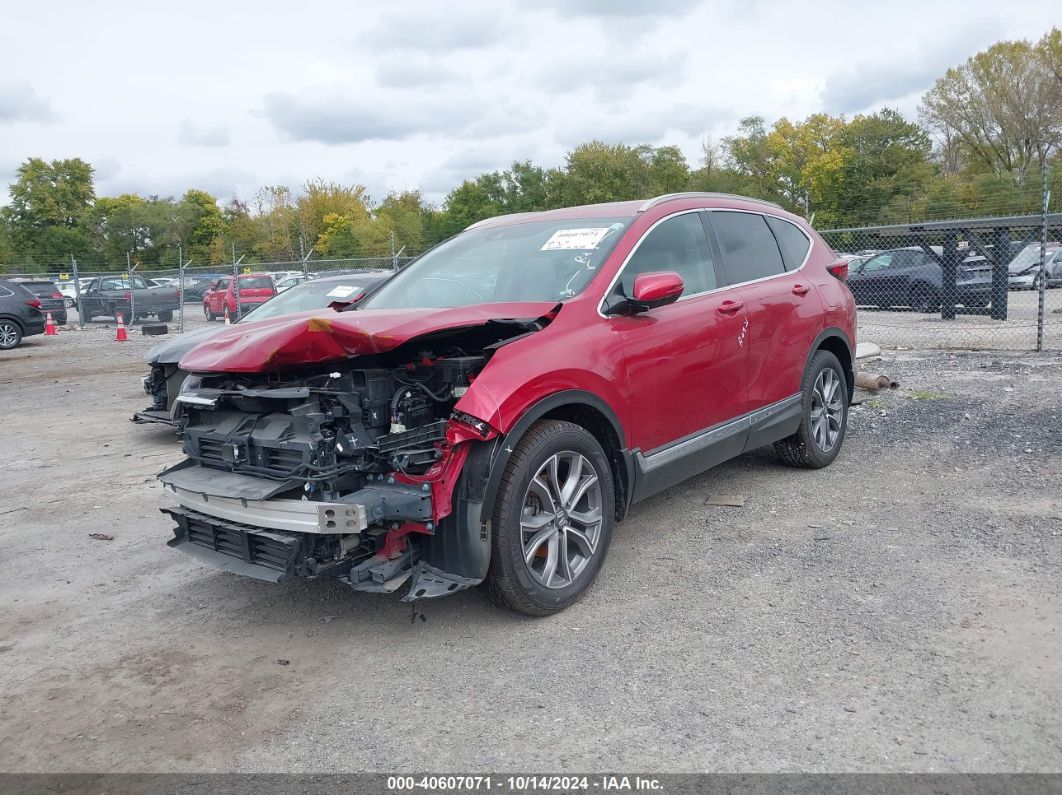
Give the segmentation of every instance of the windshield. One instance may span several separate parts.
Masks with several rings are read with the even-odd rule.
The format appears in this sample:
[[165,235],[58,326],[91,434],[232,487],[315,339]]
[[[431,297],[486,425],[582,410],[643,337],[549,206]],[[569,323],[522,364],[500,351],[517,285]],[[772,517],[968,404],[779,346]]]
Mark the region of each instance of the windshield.
[[[1040,246],[1026,248],[1015,257],[1008,266],[1008,270],[1012,273],[1019,273],[1040,264]],[[1048,248],[1046,253],[1046,257],[1048,261],[1055,252]]]
[[279,294],[246,314],[240,322],[258,321],[282,315],[324,308],[334,302],[349,302],[382,277],[378,275],[353,275],[349,279],[337,280],[310,281]]
[[591,218],[531,222],[467,231],[433,249],[398,273],[383,287],[366,301],[365,308],[447,308],[494,302],[562,301],[579,293],[588,285],[629,224],[632,218]]

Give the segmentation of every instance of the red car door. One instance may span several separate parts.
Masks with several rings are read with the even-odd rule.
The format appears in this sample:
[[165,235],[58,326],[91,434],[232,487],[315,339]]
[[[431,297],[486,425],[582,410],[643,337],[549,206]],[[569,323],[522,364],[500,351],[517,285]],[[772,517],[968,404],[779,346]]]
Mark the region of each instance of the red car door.
[[[789,239],[785,252],[791,263],[788,271],[775,233],[764,215],[748,212],[713,210],[707,215],[718,242],[727,282],[744,303],[747,311],[748,323],[745,346],[748,352],[748,382],[747,399],[742,411],[749,412],[772,405],[798,394],[808,353],[822,328],[823,308],[818,291],[801,268],[811,240],[801,249]],[[782,223],[804,236],[795,225],[781,219],[772,219],[772,223]],[[789,234],[789,230],[780,228],[778,234]]]
[[[674,270],[685,280],[684,294],[677,302],[635,315],[609,315],[609,323],[621,337],[629,397],[630,446],[639,450],[645,472],[640,478],[639,492],[644,495],[662,489],[735,453],[724,454],[735,446],[739,453],[745,440],[717,431],[740,413],[746,401],[746,355],[743,339],[747,316],[740,299],[729,290],[719,290],[717,263],[703,226],[703,211],[691,211],[669,216],[652,227],[637,244],[609,294],[629,296],[637,274]],[[718,445],[710,452],[706,445],[714,428]],[[684,461],[672,467],[677,458]]]
[[226,299],[227,292],[230,279],[219,279],[211,290],[207,295],[209,307],[212,313],[219,316],[222,315]]

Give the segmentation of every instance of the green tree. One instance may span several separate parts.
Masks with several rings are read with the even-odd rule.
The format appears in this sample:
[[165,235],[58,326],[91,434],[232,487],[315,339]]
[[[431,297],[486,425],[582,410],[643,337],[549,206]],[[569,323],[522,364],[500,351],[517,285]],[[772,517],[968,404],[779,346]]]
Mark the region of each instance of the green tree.
[[78,158],[48,161],[38,158],[30,158],[18,168],[16,181],[9,188],[11,201],[5,212],[16,254],[43,264],[64,261],[71,255],[84,255],[90,251],[86,220],[95,198],[92,166]]
[[608,144],[595,140],[576,147],[566,155],[565,175],[560,187],[560,198],[565,206],[570,206],[622,200],[630,200],[648,197],[650,190],[649,171],[643,150],[623,144]]
[[973,56],[960,66],[948,70],[923,97],[920,112],[923,121],[947,147],[957,147],[965,160],[980,164],[999,176],[1009,176],[1023,190],[1030,167],[1038,166],[1062,145],[1062,82],[1057,71],[1060,45],[1056,28],[1035,45],[1027,41],[1002,41]]

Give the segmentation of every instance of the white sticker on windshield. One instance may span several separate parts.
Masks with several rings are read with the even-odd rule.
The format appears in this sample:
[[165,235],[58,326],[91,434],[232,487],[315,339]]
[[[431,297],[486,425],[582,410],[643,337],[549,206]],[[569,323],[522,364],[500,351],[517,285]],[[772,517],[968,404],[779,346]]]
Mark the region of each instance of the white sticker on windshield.
[[358,287],[354,286],[339,285],[327,293],[327,297],[345,298],[357,292]]
[[601,228],[581,228],[557,230],[544,244],[540,250],[544,251],[553,250],[579,250],[594,249],[611,230],[607,227]]

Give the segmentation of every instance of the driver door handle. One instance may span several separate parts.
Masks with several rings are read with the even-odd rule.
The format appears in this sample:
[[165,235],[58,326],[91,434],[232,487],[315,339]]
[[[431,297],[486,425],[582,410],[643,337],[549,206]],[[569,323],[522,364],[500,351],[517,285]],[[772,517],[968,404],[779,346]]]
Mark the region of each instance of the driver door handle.
[[740,300],[732,300],[728,299],[723,301],[717,308],[717,311],[726,315],[733,315],[744,307],[744,302]]
[[794,295],[800,296],[804,296],[810,291],[810,287],[807,285],[798,283],[792,287],[792,291]]

